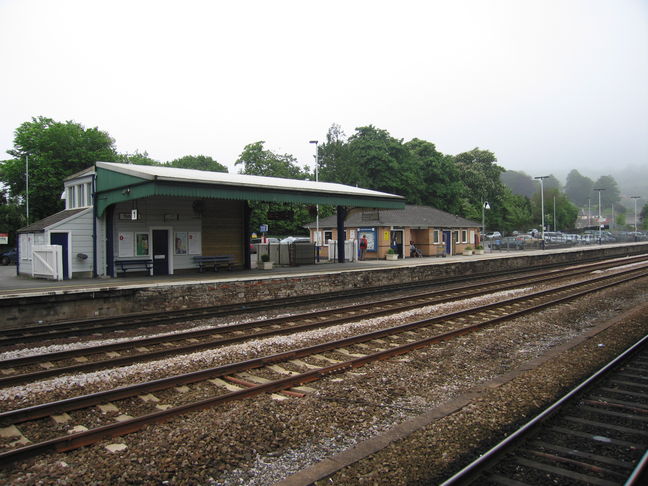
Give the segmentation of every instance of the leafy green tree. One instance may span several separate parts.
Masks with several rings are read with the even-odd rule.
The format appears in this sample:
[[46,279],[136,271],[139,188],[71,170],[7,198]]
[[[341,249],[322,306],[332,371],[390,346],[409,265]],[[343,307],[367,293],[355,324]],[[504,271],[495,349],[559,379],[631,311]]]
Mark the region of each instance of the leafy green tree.
[[638,215],[638,219],[639,219],[637,226],[638,229],[641,228],[645,230],[648,229],[648,203],[646,203],[641,210]]
[[26,221],[24,209],[17,197],[11,197],[6,189],[0,190],[0,232],[4,233],[8,233],[9,237],[8,242],[8,248],[16,247],[16,234],[15,230],[22,226]]
[[420,181],[409,191],[418,190],[415,200],[420,201],[421,204],[432,206],[445,211],[457,214],[461,212],[463,198],[465,188],[460,179],[459,170],[451,156],[447,156],[437,151],[434,144],[420,139],[414,139],[404,144],[410,154],[416,173],[420,174]]
[[393,137],[385,130],[378,129],[371,125],[369,126],[356,128],[356,132],[348,139],[348,163],[353,164],[357,179],[348,182],[362,187],[404,196],[409,203],[416,204],[420,202],[420,191],[417,186],[421,178],[421,174],[418,169],[403,142]]
[[512,231],[527,228],[532,224],[532,208],[530,198],[521,195],[513,194],[510,190],[505,193],[502,201],[503,205],[502,218],[493,222],[490,227],[501,230],[505,233],[511,233]]
[[603,189],[600,194],[601,200],[601,215],[611,213],[612,204],[617,204],[621,201],[620,192],[616,181],[612,176],[608,175],[609,176],[601,176],[594,184],[594,190],[592,196],[592,201],[598,206],[598,195],[596,189]]
[[228,168],[210,157],[202,155],[192,156],[193,155],[188,155],[169,162],[168,166],[179,168],[191,169],[218,172],[228,172]]
[[[544,210],[545,214],[544,219],[547,231],[553,231],[555,226],[557,231],[564,231],[574,229],[579,210],[566,196],[565,194],[554,188],[545,189],[544,200]],[[539,229],[540,223],[542,219],[541,213],[542,203],[539,190],[532,198],[533,222]],[[556,217],[554,222],[554,212]]]
[[568,173],[565,188],[565,194],[572,202],[578,206],[583,207],[587,206],[589,197],[590,199],[594,185],[592,180],[582,175],[577,170],[573,170]]
[[501,174],[500,178],[501,182],[509,188],[513,194],[523,196],[529,198],[537,191],[537,185],[532,177],[523,172],[508,170]]
[[80,124],[70,121],[63,123],[44,117],[38,117],[22,124],[15,130],[14,147],[7,152],[15,158],[4,162],[0,168],[0,181],[9,187],[10,196],[25,196],[26,182],[26,158],[29,157],[29,193],[30,221],[41,219],[65,207],[60,197],[63,186],[63,180],[70,175],[87,168],[99,160],[113,162],[116,158],[113,139],[106,133],[95,127],[87,129]]
[[333,124],[327,132],[326,141],[318,146],[319,174],[319,180],[323,181],[339,183],[349,185],[354,185],[360,178],[360,172],[357,166],[351,162],[348,146],[345,134],[339,125]]
[[[311,206],[301,204],[285,203],[251,202],[251,228],[256,232],[261,224],[268,224],[271,235],[280,236],[307,234],[304,225],[314,219]],[[241,173],[249,175],[256,175],[304,180],[312,176],[308,171],[300,169],[296,164],[296,159],[291,155],[287,154],[279,155],[263,148],[265,142],[259,141],[246,146],[234,165],[242,165]],[[289,217],[283,216],[273,220],[273,214],[288,215]]]
[[131,154],[126,153],[117,155],[115,162],[137,165],[160,166],[161,164],[160,162],[150,157],[147,151],[141,152],[137,150]]

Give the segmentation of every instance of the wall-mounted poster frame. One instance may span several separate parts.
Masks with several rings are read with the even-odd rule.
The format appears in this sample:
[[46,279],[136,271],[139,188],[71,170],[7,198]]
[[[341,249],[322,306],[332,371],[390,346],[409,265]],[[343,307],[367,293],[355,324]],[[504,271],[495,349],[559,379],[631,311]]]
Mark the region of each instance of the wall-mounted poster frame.
[[175,248],[174,255],[183,255],[187,254],[187,249],[188,243],[187,241],[188,237],[187,232],[175,232],[175,239],[174,237],[175,244]]
[[135,256],[150,256],[149,233],[139,232],[135,234]]
[[202,255],[201,238],[201,232],[188,232],[188,253],[191,255]]
[[134,257],[134,243],[133,232],[118,232],[118,257]]
[[367,251],[373,252],[377,251],[377,232],[375,228],[358,228],[358,240],[365,236],[367,240]]

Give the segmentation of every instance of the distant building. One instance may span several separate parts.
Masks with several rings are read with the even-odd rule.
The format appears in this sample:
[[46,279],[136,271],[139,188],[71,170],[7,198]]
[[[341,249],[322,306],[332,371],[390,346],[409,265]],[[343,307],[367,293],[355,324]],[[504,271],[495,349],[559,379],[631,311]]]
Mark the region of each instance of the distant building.
[[[367,258],[383,259],[390,248],[394,248],[401,258],[410,257],[409,246],[411,240],[424,256],[438,256],[462,253],[466,247],[478,245],[480,240],[480,223],[463,218],[428,206],[406,205],[404,209],[375,209],[357,208],[349,212],[344,223],[346,240],[359,240],[364,234],[368,241]],[[312,222],[305,226],[310,232],[312,241],[322,241],[326,244],[330,240],[337,240],[336,215],[319,220],[320,235],[316,235],[316,223]]]

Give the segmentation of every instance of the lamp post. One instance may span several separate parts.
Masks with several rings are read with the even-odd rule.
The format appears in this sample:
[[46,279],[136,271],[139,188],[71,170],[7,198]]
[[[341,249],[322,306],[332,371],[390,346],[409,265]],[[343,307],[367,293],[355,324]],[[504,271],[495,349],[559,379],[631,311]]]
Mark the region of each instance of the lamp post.
[[486,209],[490,209],[489,203],[486,201],[482,201],[482,239],[484,238],[485,232],[485,211]]
[[[308,142],[315,145],[315,172],[316,182],[318,182],[318,167],[319,163],[318,150],[318,140],[312,140]],[[319,240],[320,240],[319,235],[319,204],[316,204],[316,228],[315,241],[317,248],[320,245]]]
[[26,221],[28,226],[29,224],[29,153],[26,153],[26,174],[25,172],[26,178],[25,177],[26,185],[25,192],[26,208]]
[[544,179],[546,179],[550,177],[548,176],[538,176],[533,178],[540,180],[541,198],[541,222],[542,226],[541,233],[541,238],[544,243],[544,229],[545,225],[544,220],[544,198],[543,183]]
[[637,227],[637,200],[641,197],[639,196],[631,196],[631,200],[632,198],[634,201],[634,230],[635,234],[634,236],[636,239]]
[[605,188],[596,188],[592,190],[599,192],[598,193],[598,215],[599,237],[599,244],[603,243],[602,242],[602,227],[601,222],[602,224],[601,218],[602,220],[601,211],[601,192],[605,190]]

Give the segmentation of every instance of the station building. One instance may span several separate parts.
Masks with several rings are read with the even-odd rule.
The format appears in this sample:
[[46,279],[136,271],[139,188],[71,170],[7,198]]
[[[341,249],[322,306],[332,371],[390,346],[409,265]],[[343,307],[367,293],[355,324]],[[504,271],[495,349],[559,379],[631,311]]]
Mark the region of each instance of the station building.
[[[481,240],[479,223],[427,206],[407,205],[401,209],[356,208],[350,211],[345,221],[345,239],[358,240],[364,235],[368,240],[367,258],[384,259],[390,248],[394,249],[400,258],[410,257],[409,247],[411,240],[424,256],[438,256],[460,254],[469,246],[474,248]],[[335,221],[335,215],[319,220],[319,236],[322,241],[337,240],[338,230]],[[314,240],[318,225],[313,221],[306,226]]]
[[228,255],[239,268],[251,268],[249,243],[251,234],[249,201],[288,202],[337,206],[336,227],[340,234],[344,232],[346,214],[350,208],[397,209],[406,206],[402,196],[339,184],[174,168],[161,166],[147,166],[102,162],[96,162],[94,166],[69,177],[64,181],[65,210],[43,219],[18,230],[18,273],[27,276],[61,279],[80,277],[115,277],[119,269],[130,268],[154,275],[164,275],[196,270],[195,257]]

